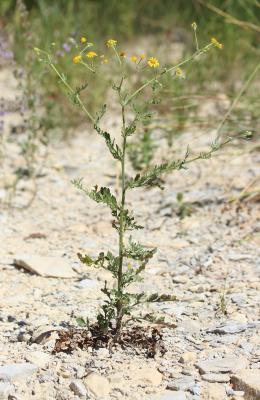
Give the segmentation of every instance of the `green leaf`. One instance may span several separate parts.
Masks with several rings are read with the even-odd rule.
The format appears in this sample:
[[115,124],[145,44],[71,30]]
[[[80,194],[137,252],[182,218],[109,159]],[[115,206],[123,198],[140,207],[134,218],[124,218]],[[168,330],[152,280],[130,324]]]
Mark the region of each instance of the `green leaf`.
[[105,187],[101,187],[100,190],[97,185],[93,190],[88,190],[83,187],[82,182],[83,178],[77,178],[79,179],[75,179],[71,182],[75,185],[74,186],[81,190],[90,198],[98,203],[102,203],[108,205],[113,213],[114,212],[120,209],[117,203],[116,197],[112,194],[111,193],[109,188]]
[[126,186],[129,190],[129,188],[133,188],[145,186],[159,186],[160,188],[160,179],[159,181],[160,176],[164,173],[168,173],[174,170],[178,170],[183,169],[185,168],[185,164],[188,156],[188,150],[187,152],[184,159],[161,164],[155,166],[142,175],[141,174],[137,174],[134,178],[130,178],[127,183]]
[[80,317],[76,318],[76,324],[77,322],[78,326],[83,327],[87,327],[88,325],[88,321],[85,321],[84,318]]
[[110,152],[114,158],[120,161],[122,160],[122,152],[119,146],[115,143],[115,139],[112,140],[110,135],[108,132],[104,131],[96,124],[95,123],[94,128],[98,134],[104,138],[107,146]]

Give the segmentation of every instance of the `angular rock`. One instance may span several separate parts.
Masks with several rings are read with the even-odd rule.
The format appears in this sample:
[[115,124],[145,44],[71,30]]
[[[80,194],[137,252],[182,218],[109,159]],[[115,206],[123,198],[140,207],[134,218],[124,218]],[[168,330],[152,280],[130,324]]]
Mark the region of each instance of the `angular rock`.
[[85,386],[84,385],[81,380],[75,380],[70,383],[70,388],[74,393],[76,395],[80,397],[85,397],[86,399],[87,394],[87,390]]
[[235,390],[240,390],[245,392],[245,399],[248,400],[259,400],[260,398],[260,370],[256,369],[242,369],[236,374],[232,376],[231,377],[231,383],[232,383]]
[[197,357],[196,353],[190,352],[185,352],[185,354],[184,352],[180,358],[179,362],[184,363],[184,364],[196,361]]
[[26,255],[15,258],[14,264],[40,276],[46,277],[69,278],[74,278],[78,276],[73,269],[70,263],[65,259],[58,257],[46,257],[35,255]]
[[12,385],[10,383],[6,382],[1,382],[0,385],[0,400],[4,400],[8,399],[8,397],[11,393],[13,389]]
[[208,386],[207,390],[208,392],[207,399],[210,400],[224,400],[227,398],[226,393],[224,386],[221,385],[217,383],[209,383]]
[[81,289],[86,289],[88,290],[95,289],[99,286],[99,282],[96,280],[88,279],[84,279],[78,282],[77,282],[75,286]]
[[111,388],[108,379],[94,372],[91,372],[83,381],[86,388],[92,395],[99,399],[102,399],[109,394]]
[[232,334],[239,333],[244,331],[248,328],[248,324],[244,323],[239,323],[235,321],[230,321],[228,322],[223,324],[216,327],[212,329],[207,330],[208,333],[228,334]]
[[163,377],[161,373],[154,368],[144,367],[142,368],[137,370],[138,381],[139,381],[145,384],[156,386],[160,385]]
[[179,390],[184,391],[188,390],[194,386],[195,385],[195,381],[193,377],[191,376],[186,376],[170,381],[167,386],[167,389],[177,391]]
[[175,392],[166,390],[162,393],[159,394],[146,397],[145,396],[145,400],[185,400],[187,399],[186,395],[184,391],[177,391]]
[[61,329],[53,326],[43,325],[45,326],[40,326],[34,331],[32,336],[31,339],[32,343],[42,344],[46,344],[47,342],[58,338],[58,335],[56,331]]
[[29,363],[18,363],[16,364],[8,364],[0,367],[0,380],[5,381],[15,381],[21,379],[23,379],[31,375],[37,370],[37,366],[33,364]]
[[212,359],[208,360],[200,361],[196,364],[201,374],[205,374],[213,372],[214,373],[234,373],[239,370],[242,369],[246,368],[248,364],[248,362],[245,358],[241,357],[225,357],[227,358]]
[[202,379],[205,381],[212,383],[226,383],[230,381],[230,377],[229,374],[222,374],[209,373],[202,375]]
[[27,361],[34,364],[40,368],[44,368],[50,361],[50,355],[45,353],[41,351],[34,351],[32,352],[27,354],[25,358],[26,358]]

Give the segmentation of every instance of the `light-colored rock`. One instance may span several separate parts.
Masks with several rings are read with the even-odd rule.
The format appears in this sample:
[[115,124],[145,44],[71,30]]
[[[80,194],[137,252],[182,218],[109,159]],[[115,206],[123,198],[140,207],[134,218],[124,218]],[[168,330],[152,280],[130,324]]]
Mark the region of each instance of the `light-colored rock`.
[[144,367],[140,369],[138,369],[137,373],[138,381],[139,381],[143,384],[155,386],[157,386],[161,384],[163,376],[162,375],[156,368]]
[[196,361],[197,357],[196,353],[192,352],[186,352],[181,355],[183,356],[181,356],[179,361],[184,364],[189,363]]
[[184,391],[171,391],[167,390],[162,393],[146,397],[145,396],[145,400],[185,400],[187,399],[186,395]]
[[234,334],[239,333],[245,331],[248,327],[249,326],[245,323],[240,323],[236,321],[229,321],[216,327],[212,329],[207,330],[207,332],[211,333],[226,334]]
[[109,394],[111,388],[108,379],[94,372],[91,372],[83,381],[86,388],[90,393],[96,397],[96,398],[101,399]]
[[25,358],[26,358],[26,362],[27,361],[38,366],[40,368],[44,368],[50,361],[50,355],[45,353],[41,351],[34,351],[32,352],[27,354]]
[[205,381],[212,383],[226,383],[230,381],[230,375],[228,374],[222,374],[212,373],[208,373],[203,375],[202,374],[202,379]]
[[74,278],[78,276],[73,269],[70,263],[65,259],[58,257],[46,257],[35,255],[21,255],[23,256],[16,257],[13,263],[29,271],[45,277],[70,278]]
[[207,389],[207,397],[205,397],[209,400],[224,400],[227,398],[226,393],[225,387],[222,385],[218,383],[209,383]]
[[174,379],[168,383],[167,388],[167,389],[177,391],[179,390],[184,391],[188,390],[194,386],[195,385],[195,381],[193,377],[191,376],[183,376],[183,377],[176,379]]
[[8,399],[8,397],[11,393],[13,389],[12,385],[10,383],[6,382],[0,382],[0,400],[4,400]]
[[76,395],[80,397],[85,397],[86,399],[87,394],[87,390],[82,381],[80,380],[75,380],[70,383],[70,388],[74,393]]
[[231,376],[231,381],[235,390],[241,390],[245,392],[245,399],[248,400],[259,400],[260,398],[260,370],[258,369],[243,369],[236,373],[235,375]]
[[57,330],[59,329],[59,328],[52,326],[45,325],[43,326],[39,326],[33,333],[31,340],[34,343],[41,344],[45,344],[50,341],[58,338]]
[[213,372],[214,373],[233,373],[239,370],[239,369],[243,369],[247,367],[248,363],[247,359],[246,359],[242,357],[227,357],[225,358],[213,359],[209,360],[199,361],[196,365],[200,371],[201,374],[205,374]]
[[37,370],[37,366],[33,364],[29,363],[18,363],[16,364],[8,364],[0,367],[0,380],[5,381],[15,381],[26,378],[27,377],[31,375]]
[[99,282],[96,280],[88,279],[84,279],[78,282],[77,282],[75,286],[81,289],[87,290],[91,290],[96,289],[99,287]]

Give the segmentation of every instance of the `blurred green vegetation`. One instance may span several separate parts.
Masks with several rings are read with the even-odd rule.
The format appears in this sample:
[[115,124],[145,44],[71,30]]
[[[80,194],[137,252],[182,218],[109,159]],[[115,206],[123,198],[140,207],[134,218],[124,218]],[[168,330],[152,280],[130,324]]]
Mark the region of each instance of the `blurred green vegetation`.
[[[32,54],[33,46],[48,50],[53,41],[61,52],[66,53],[63,48],[71,37],[77,40],[83,35],[98,45],[104,42],[109,36],[125,42],[134,41],[147,34],[152,34],[166,44],[175,41],[185,43],[185,54],[194,51],[193,35],[190,25],[194,20],[199,25],[198,37],[204,44],[212,36],[217,37],[220,42],[224,43],[224,49],[220,56],[218,51],[213,52],[196,69],[191,65],[186,72],[187,78],[185,84],[174,81],[168,96],[174,96],[200,93],[210,93],[211,82],[220,81],[233,96],[237,80],[243,80],[254,66],[259,55],[259,35],[260,5],[258,0],[191,0],[187,2],[179,0],[77,0],[0,0],[1,24],[10,35],[16,62],[26,69],[31,78],[36,80],[42,93],[48,88],[44,107],[55,120],[55,124],[62,123],[66,126],[73,126],[76,122],[70,117],[64,118],[64,111],[59,122],[56,115],[61,114],[61,108],[69,107],[57,89],[56,78],[42,72],[42,68]],[[106,88],[94,76],[89,83],[88,90],[92,96],[85,96],[89,109],[94,110],[102,103]],[[68,53],[59,58],[60,69],[66,71],[69,80],[76,68],[71,61],[73,54]],[[77,73],[77,79],[82,82],[84,71]],[[178,114],[181,125],[183,114],[180,110]],[[77,122],[79,117],[73,113]]]

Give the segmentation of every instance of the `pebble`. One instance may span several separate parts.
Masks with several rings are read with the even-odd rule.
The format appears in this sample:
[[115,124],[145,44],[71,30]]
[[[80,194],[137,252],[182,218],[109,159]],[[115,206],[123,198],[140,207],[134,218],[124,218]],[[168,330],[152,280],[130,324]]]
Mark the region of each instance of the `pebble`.
[[166,390],[163,393],[155,395],[150,396],[145,398],[145,400],[185,400],[187,399],[186,395],[184,391],[178,391],[174,392]]
[[94,372],[92,372],[87,375],[87,377],[83,379],[84,384],[87,390],[94,396],[98,398],[102,398],[108,395],[111,389],[109,382],[107,378],[98,374]]
[[69,387],[75,394],[76,395],[80,397],[85,397],[86,399],[87,394],[87,390],[85,386],[84,385],[81,380],[75,380],[71,382]]
[[180,362],[184,364],[196,361],[197,357],[196,353],[192,352],[185,352],[185,354],[184,352],[180,358],[179,362]]
[[202,375],[202,379],[205,381],[213,383],[226,383],[230,381],[230,376],[227,374],[219,374],[210,373]]
[[36,274],[42,276],[46,277],[67,278],[73,278],[77,277],[77,275],[72,268],[71,264],[67,260],[63,258],[55,257],[49,257],[45,256],[45,257],[37,255],[23,255],[15,257],[14,264]]
[[7,382],[0,382],[0,400],[5,400],[10,397],[9,396],[13,390],[13,388],[11,384]]
[[35,351],[28,353],[25,357],[27,361],[32,363],[36,365],[40,368],[44,368],[50,361],[50,355],[45,353],[41,351]]
[[207,332],[209,333],[228,334],[232,334],[239,333],[244,331],[248,328],[248,324],[244,323],[239,323],[235,321],[230,321],[228,322],[223,324],[216,327],[212,329],[208,329]]
[[248,363],[247,359],[246,359],[242,357],[228,357],[226,358],[219,358],[200,361],[196,364],[201,374],[205,374],[213,372],[214,373],[233,373],[239,370],[247,367]]
[[148,367],[145,367],[141,368],[136,371],[138,380],[139,381],[143,384],[155,386],[157,386],[161,384],[163,376],[157,369]]
[[16,364],[8,364],[0,367],[0,380],[5,381],[14,381],[25,378],[31,375],[35,372],[37,371],[37,367],[35,364],[29,363],[18,363]]
[[189,376],[185,376],[178,379],[170,381],[167,386],[167,389],[176,391],[180,390],[182,391],[186,391],[193,387],[195,385],[195,381],[193,377]]

